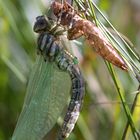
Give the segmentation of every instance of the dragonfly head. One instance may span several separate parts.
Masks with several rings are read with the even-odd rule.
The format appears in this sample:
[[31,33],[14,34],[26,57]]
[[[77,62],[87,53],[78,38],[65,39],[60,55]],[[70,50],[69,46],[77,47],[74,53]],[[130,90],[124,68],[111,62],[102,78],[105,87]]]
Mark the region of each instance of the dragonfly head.
[[36,17],[36,21],[33,28],[34,32],[38,33],[45,32],[49,30],[50,24],[48,18],[45,16],[44,15]]

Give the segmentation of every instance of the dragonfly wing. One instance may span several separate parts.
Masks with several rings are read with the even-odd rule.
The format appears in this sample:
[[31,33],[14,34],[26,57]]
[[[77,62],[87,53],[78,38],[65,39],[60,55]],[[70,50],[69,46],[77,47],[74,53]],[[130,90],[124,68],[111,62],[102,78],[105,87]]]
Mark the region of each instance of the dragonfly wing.
[[60,70],[59,69],[53,62],[46,62],[42,59],[39,55],[35,64],[28,83],[27,92],[24,103],[22,111],[18,120],[18,122],[12,138],[12,140],[39,140],[43,138],[50,130],[55,124],[58,118],[62,112],[67,102],[71,88],[71,82],[69,74]]

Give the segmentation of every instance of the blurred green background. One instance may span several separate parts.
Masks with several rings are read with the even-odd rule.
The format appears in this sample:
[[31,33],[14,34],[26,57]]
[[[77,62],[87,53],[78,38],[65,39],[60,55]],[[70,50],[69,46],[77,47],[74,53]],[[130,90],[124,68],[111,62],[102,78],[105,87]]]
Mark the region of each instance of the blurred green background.
[[[21,110],[31,69],[36,57],[35,49],[36,45],[36,36],[33,32],[32,28],[36,16],[40,15],[46,11],[45,9],[49,7],[50,1],[46,0],[39,1],[35,0],[0,0],[0,140],[7,140],[11,137],[13,132],[19,115]],[[83,58],[80,62],[82,70],[84,74],[86,82],[86,95],[83,106],[82,115],[79,121],[78,126],[74,131],[74,135],[69,138],[73,140],[79,139],[82,140],[88,139],[89,140],[117,140],[121,139],[126,122],[126,117],[123,109],[121,105],[120,100],[110,76],[110,75],[105,65],[103,60],[99,57],[89,48],[85,47],[83,54]],[[140,53],[140,1],[138,0],[96,0],[96,3],[105,15],[118,31],[122,33],[132,41],[138,53]],[[134,96],[133,92],[137,90],[138,84],[134,77],[116,68],[118,74],[124,90],[126,100],[130,107],[132,106]],[[134,115],[134,119],[137,127],[140,123],[140,104],[137,104],[135,110]],[[56,133],[57,125],[50,134],[50,139],[52,138],[55,131]],[[128,134],[128,139],[132,140],[131,131]],[[83,133],[86,129],[86,134]]]

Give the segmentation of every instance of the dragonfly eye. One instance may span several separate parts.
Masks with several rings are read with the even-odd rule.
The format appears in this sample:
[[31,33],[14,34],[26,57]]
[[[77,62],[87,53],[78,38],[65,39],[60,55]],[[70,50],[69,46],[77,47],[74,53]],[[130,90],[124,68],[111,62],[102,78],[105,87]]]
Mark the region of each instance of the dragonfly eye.
[[47,21],[44,16],[38,16],[36,19],[36,21],[34,25],[34,28],[33,28],[36,33],[42,32],[46,30],[48,24]]
[[42,27],[44,27],[46,25],[46,21],[42,20],[41,20],[37,23]]

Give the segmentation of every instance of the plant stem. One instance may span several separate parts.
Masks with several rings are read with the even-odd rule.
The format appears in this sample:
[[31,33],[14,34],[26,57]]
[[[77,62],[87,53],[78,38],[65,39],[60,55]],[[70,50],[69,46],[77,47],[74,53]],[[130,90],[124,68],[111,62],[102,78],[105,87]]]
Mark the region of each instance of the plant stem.
[[[133,114],[137,101],[138,97],[139,94],[140,96],[140,86],[139,84],[138,91],[139,91],[136,95],[134,99],[134,101],[131,108],[131,114]],[[129,125],[129,121],[127,121],[127,123],[123,133],[122,140],[125,140],[128,129]],[[140,139],[140,135],[137,131],[138,138]]]

